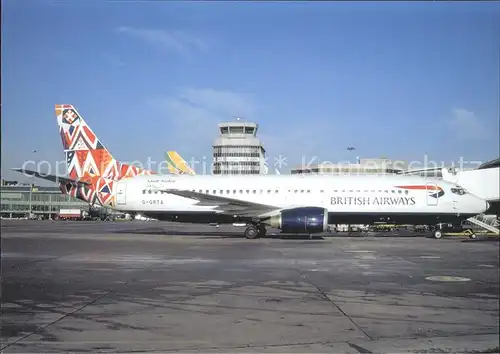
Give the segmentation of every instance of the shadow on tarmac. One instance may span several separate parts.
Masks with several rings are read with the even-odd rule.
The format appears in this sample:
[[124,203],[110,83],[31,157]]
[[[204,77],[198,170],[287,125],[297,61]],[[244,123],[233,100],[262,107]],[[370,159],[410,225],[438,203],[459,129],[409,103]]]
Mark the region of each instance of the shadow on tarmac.
[[[197,236],[204,239],[225,238],[245,238],[243,230],[240,232],[228,231],[209,232],[174,230],[154,229],[126,230],[116,230],[111,233],[126,234],[158,235],[161,236]],[[307,240],[311,239],[318,240],[323,240],[326,238],[322,235],[312,235],[312,238],[307,234],[299,234],[267,233],[265,237],[267,239],[290,239]]]

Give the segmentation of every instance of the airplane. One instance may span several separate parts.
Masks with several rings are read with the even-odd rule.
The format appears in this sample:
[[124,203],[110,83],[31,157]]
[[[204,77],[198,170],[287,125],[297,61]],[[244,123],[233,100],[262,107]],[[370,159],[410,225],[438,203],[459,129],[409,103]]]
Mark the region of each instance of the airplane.
[[[437,225],[441,223],[462,221],[485,211],[489,206],[486,201],[468,192],[457,184],[440,180],[429,180],[419,176],[363,175],[356,176],[282,175],[165,175],[117,161],[99,140],[73,105],[62,104],[54,106],[67,162],[68,177],[61,177],[23,169],[12,170],[58,183],[62,192],[92,204],[96,204],[133,215],[137,214],[158,220],[208,224],[213,223],[223,224],[246,223],[245,238],[254,239],[265,236],[267,227],[279,228],[283,233],[310,234],[326,232],[329,224],[371,224],[382,221],[404,224],[418,224]],[[433,235],[439,239],[442,233],[437,227]]]
[[167,151],[165,154],[167,165],[169,172],[173,174],[180,175],[184,174],[193,175],[195,174],[194,170],[190,167],[182,157],[175,151]]

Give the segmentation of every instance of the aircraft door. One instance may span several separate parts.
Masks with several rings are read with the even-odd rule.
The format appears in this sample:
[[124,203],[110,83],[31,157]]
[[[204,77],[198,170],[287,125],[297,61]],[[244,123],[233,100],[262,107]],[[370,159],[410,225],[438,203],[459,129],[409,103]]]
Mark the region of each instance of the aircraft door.
[[426,195],[427,205],[430,206],[437,206],[438,204],[439,195],[440,189],[436,184],[432,183],[427,183],[426,186]]
[[117,203],[118,205],[122,205],[126,204],[126,189],[127,183],[124,182],[126,181],[122,181],[117,183],[117,195],[116,193]]

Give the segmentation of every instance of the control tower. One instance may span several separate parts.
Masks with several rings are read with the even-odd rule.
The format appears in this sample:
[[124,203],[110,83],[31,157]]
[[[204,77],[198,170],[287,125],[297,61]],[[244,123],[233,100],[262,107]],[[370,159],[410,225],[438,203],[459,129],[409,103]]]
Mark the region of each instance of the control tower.
[[257,138],[258,124],[244,121],[238,118],[235,121],[222,123],[218,124],[219,136],[214,140],[213,147],[213,174],[239,175],[244,174],[262,174],[265,170],[264,162],[265,160],[265,150],[261,141]]

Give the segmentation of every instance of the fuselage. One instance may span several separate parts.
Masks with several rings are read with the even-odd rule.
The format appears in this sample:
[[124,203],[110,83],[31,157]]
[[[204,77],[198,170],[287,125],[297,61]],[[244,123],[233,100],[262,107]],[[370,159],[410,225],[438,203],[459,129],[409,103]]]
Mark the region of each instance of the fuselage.
[[[463,219],[486,211],[487,204],[484,200],[466,192],[455,184],[436,179],[425,179],[421,177],[380,175],[352,176],[322,176],[318,175],[300,176],[269,175],[247,176],[196,176],[146,175],[120,180],[116,189],[115,208],[122,211],[138,213],[161,219],[178,219],[188,215],[217,215],[217,204],[201,203],[197,200],[161,192],[169,189],[186,190],[216,196],[272,206],[277,210],[311,206],[324,208],[328,211],[330,223],[359,222],[366,223],[383,220],[392,220],[400,222],[442,222],[450,220]],[[201,222],[217,222],[214,218],[205,219]]]

